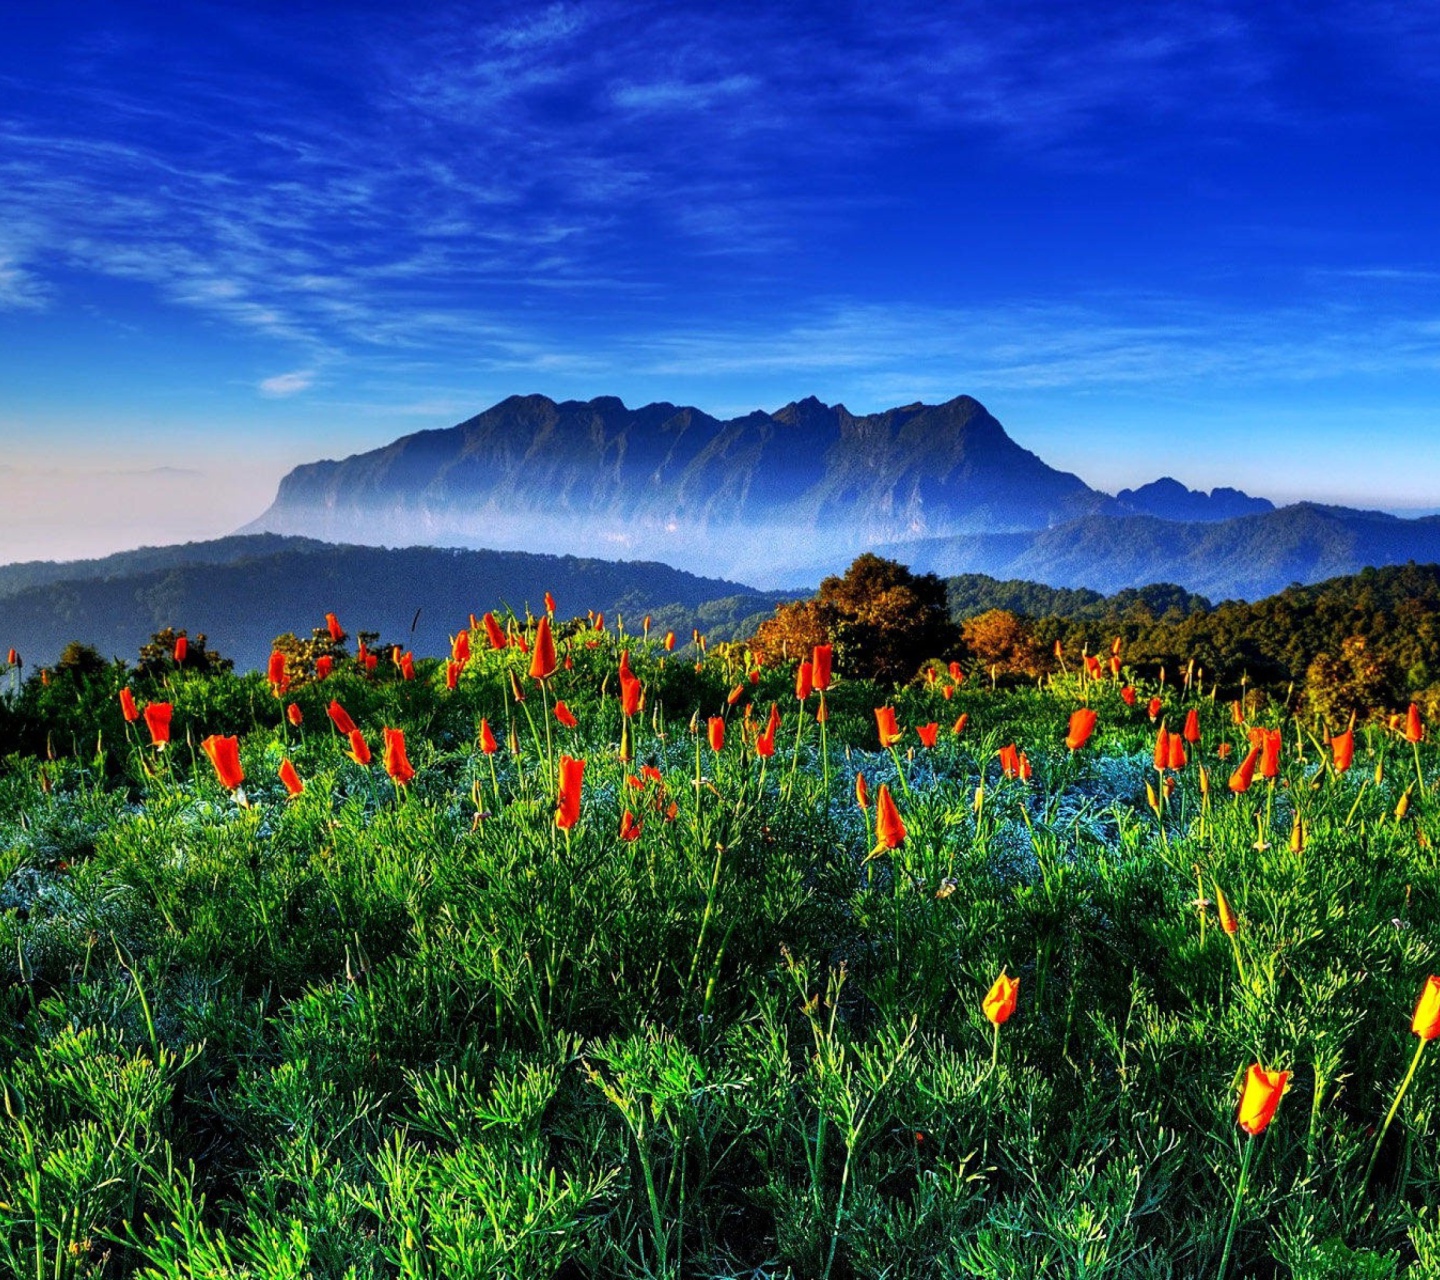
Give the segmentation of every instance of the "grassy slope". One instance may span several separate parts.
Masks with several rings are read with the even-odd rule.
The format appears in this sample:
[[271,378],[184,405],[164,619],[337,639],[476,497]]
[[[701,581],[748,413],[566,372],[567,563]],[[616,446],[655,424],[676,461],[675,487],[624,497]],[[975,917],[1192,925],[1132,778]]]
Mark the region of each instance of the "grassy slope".
[[[10,955],[0,1046],[14,1119],[0,1133],[0,1231],[17,1273],[35,1274],[29,1150],[43,1151],[41,1266],[113,1252],[108,1275],[483,1275],[1185,1276],[1214,1273],[1238,1168],[1237,1073],[1256,1058],[1295,1074],[1255,1163],[1232,1275],[1436,1275],[1436,1062],[1424,1061],[1363,1201],[1358,1193],[1377,1125],[1415,1046],[1406,1022],[1440,935],[1434,748],[1422,750],[1428,789],[1393,817],[1416,766],[1406,745],[1375,732],[1348,776],[1329,775],[1301,725],[1287,724],[1283,777],[1232,799],[1217,752],[1245,732],[1202,705],[1203,736],[1162,819],[1145,804],[1153,726],[1110,687],[1093,692],[1101,728],[1081,753],[1059,746],[1077,691],[910,690],[896,702],[902,724],[942,723],[939,747],[897,760],[875,749],[872,688],[843,680],[831,696],[829,797],[811,721],[791,781],[792,673],[768,673],[726,712],[737,673],[714,653],[703,668],[637,648],[631,660],[649,690],[631,768],[619,762],[614,650],[605,638],[518,708],[507,699],[509,653],[477,657],[453,694],[431,663],[414,684],[339,676],[296,692],[304,727],[288,730],[258,676],[138,690],[174,701],[176,745],[167,755],[127,748],[112,688],[27,690],[24,697],[104,732],[104,760],[75,734],[80,759],[10,759],[0,776],[0,848],[6,861],[0,955]],[[324,715],[337,695],[377,747],[380,725],[403,726],[418,775],[405,792],[348,759]],[[852,799],[855,771],[894,790],[909,836],[894,853],[866,861],[873,839]],[[187,743],[209,732],[241,732],[248,807],[236,805]],[[547,751],[587,758],[580,825],[556,831]],[[776,701],[787,716],[765,772],[741,747],[744,704]],[[1021,978],[1019,1010],[993,1043],[979,1000],[1002,967]],[[1196,867],[1239,911],[1238,954],[1197,901]],[[1013,739],[1036,766],[1029,785],[999,778],[994,751]],[[718,756],[685,731],[691,712],[730,717]],[[307,781],[304,795],[286,802],[275,773],[287,755]],[[473,749],[481,715],[503,741],[493,758]],[[574,731],[545,720],[556,695],[580,718]],[[661,769],[664,790],[625,781],[642,762]],[[617,837],[626,808],[644,824],[636,842]],[[1299,855],[1286,839],[1298,810],[1309,835]],[[962,709],[971,725],[960,739],[942,731]]]

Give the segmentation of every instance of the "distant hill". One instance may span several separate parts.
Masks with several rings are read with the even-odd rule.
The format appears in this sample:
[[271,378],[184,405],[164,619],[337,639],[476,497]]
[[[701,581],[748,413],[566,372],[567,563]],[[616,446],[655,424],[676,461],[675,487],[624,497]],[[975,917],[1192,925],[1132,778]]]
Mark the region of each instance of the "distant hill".
[[1055,588],[1023,580],[999,580],[985,575],[974,574],[954,576],[946,581],[951,618],[959,621],[996,608],[1031,617],[1062,617],[1079,620],[1118,617],[1137,611],[1154,618],[1182,618],[1196,612],[1207,612],[1213,607],[1208,599],[1171,584],[1153,584],[1138,588],[1127,588],[1109,596],[1084,588]]
[[326,550],[331,545],[315,539],[269,535],[239,535],[214,540],[154,547],[144,547],[99,558],[73,561],[31,561],[0,565],[0,600],[29,588],[59,582],[96,579],[107,580],[184,566],[225,564],[269,554]]
[[369,453],[297,467],[282,480],[273,506],[245,530],[393,544],[454,543],[546,551],[603,550],[775,584],[796,580],[794,569],[820,562],[836,568],[875,543],[961,532],[1036,529],[1100,509],[1111,500],[1017,445],[979,402],[965,395],[939,405],[914,404],[864,416],[810,399],[724,421],[692,408],[659,402],[631,410],[615,397],[559,402],[534,394],[511,397],[458,426],[410,435]]
[[1213,598],[1259,599],[1297,583],[1312,583],[1369,567],[1440,560],[1440,517],[1406,521],[1390,515],[1310,504],[1296,505],[1218,522],[1176,522],[1149,516],[1091,516],[1028,534],[976,535],[894,544],[878,550],[919,570],[948,576],[973,572],[1111,593],[1140,583],[1169,582]]
[[[0,569],[0,651],[13,644],[31,666],[50,664],[71,639],[93,644],[102,654],[134,660],[139,648],[154,632],[170,626],[208,635],[209,644],[243,668],[262,667],[276,635],[289,631],[305,636],[333,610],[352,634],[364,628],[428,656],[448,652],[448,636],[475,614],[503,606],[540,611],[545,590],[553,592],[564,618],[594,610],[623,615],[628,630],[638,631],[645,613],[653,614],[656,630],[675,629],[685,643],[695,625],[717,640],[748,631],[784,597],[714,578],[701,578],[652,562],[620,562],[508,552],[415,548],[393,550],[261,537],[160,548],[69,566],[12,566]],[[14,586],[8,569],[22,569],[35,585]]]
[[1276,509],[1268,499],[1252,497],[1235,488],[1219,487],[1208,493],[1192,490],[1170,477],[1163,478],[1133,490],[1122,490],[1115,497],[1114,514],[1148,515],[1174,521],[1218,521],[1267,512]]

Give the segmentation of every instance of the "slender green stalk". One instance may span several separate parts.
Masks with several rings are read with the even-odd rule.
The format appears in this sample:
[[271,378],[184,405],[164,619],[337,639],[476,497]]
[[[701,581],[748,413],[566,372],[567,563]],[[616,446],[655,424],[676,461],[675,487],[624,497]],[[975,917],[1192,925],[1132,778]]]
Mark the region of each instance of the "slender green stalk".
[[1256,1139],[1251,1136],[1247,1139],[1243,1155],[1240,1174],[1226,1236],[1220,1264],[1217,1273],[1217,1280],[1225,1280],[1242,1203],[1246,1188]]
[[1424,1050],[1428,1041],[1421,1038],[1408,1070],[1400,1086],[1378,1135],[1360,1187],[1360,1197],[1362,1202],[1372,1176],[1384,1140],[1406,1093],[1414,1077]]

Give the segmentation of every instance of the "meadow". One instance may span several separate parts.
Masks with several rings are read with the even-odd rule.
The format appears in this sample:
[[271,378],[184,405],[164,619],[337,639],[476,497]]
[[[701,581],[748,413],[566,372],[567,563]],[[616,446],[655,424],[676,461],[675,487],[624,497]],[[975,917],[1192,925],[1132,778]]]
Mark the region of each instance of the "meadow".
[[358,657],[335,622],[313,651],[282,653],[265,674],[195,671],[168,661],[4,682],[11,751],[0,766],[0,961],[5,967],[0,1134],[0,1255],[14,1277],[294,1278],[612,1277],[1293,1277],[1310,1280],[1440,1275],[1440,996],[1440,759],[1418,716],[1341,731],[1285,707],[1235,703],[1195,671],[1143,678],[1102,638],[1045,682],[996,687],[986,672],[935,663],[898,690],[847,676],[844,652],[759,664],[743,645],[680,646],[591,617],[564,622],[545,614],[461,630],[451,660]]

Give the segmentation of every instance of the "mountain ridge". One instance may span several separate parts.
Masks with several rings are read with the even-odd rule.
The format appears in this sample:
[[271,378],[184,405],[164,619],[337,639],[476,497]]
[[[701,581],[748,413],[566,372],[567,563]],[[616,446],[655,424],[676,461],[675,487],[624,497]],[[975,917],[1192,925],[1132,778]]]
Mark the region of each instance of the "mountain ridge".
[[821,541],[836,565],[876,542],[965,531],[1044,527],[1102,507],[1109,498],[1018,445],[975,398],[961,395],[939,405],[914,403],[863,416],[808,396],[771,414],[759,410],[723,421],[692,407],[659,402],[630,409],[616,397],[561,401],[515,395],[454,426],[413,433],[372,451],[299,466],[282,479],[272,507],[241,531],[413,543],[455,540],[495,547],[549,551],[604,547],[618,554],[638,551],[689,570],[784,581],[789,551]]

